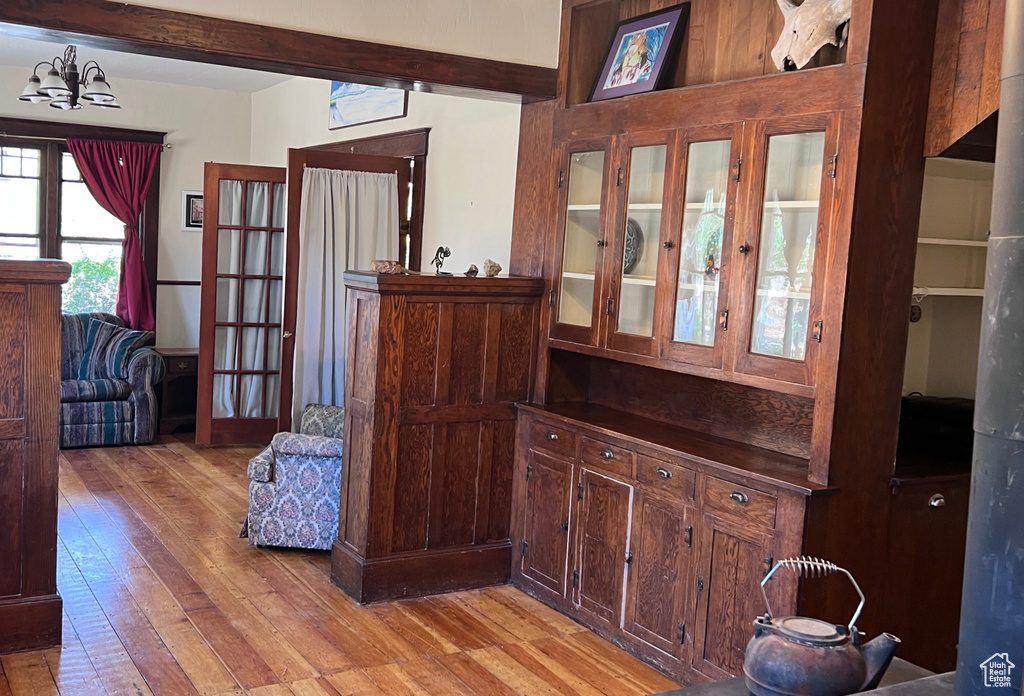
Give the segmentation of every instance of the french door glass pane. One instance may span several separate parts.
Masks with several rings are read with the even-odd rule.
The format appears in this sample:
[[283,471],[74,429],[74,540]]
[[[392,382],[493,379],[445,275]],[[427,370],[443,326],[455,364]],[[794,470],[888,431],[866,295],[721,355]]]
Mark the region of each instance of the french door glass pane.
[[240,382],[240,417],[247,418],[257,418],[262,417],[263,405],[263,375],[242,375]]
[[242,225],[241,202],[242,181],[234,180],[221,180],[219,187],[219,225]]
[[773,136],[769,138],[755,296],[754,317],[750,347],[753,353],[803,360],[805,356],[810,304],[825,137],[823,132]]
[[71,277],[62,287],[62,311],[66,313],[95,312],[114,313],[121,265],[122,248],[120,242],[110,243],[76,242],[64,241],[61,246],[61,258],[72,265]]
[[218,242],[217,273],[222,274],[239,274],[239,269],[240,245],[241,231],[236,229],[218,229]]
[[686,182],[673,336],[674,341],[709,346],[714,345],[720,280],[719,273],[722,251],[731,140],[692,143],[688,149]]
[[216,312],[215,317],[215,322],[238,322],[238,303],[239,283],[239,279],[221,278],[217,280]]
[[653,335],[654,306],[658,251],[661,224],[667,145],[633,147],[630,160],[626,218],[623,233],[622,273],[618,315],[618,332],[648,337]]
[[212,416],[215,418],[221,418],[234,417],[236,413],[234,400],[236,380],[236,375],[228,374],[213,374],[213,401]]
[[600,238],[601,198],[605,155],[604,151],[573,153],[570,157],[568,176],[568,194],[558,320],[561,323],[588,327],[592,325],[593,302],[596,273],[597,243]]
[[285,184],[275,184],[274,189],[273,200],[272,227],[279,228],[283,228],[285,224],[286,213],[285,196],[286,189]]
[[269,212],[268,189],[270,185],[266,182],[249,181],[247,187],[247,203],[246,226],[264,227],[268,227]]

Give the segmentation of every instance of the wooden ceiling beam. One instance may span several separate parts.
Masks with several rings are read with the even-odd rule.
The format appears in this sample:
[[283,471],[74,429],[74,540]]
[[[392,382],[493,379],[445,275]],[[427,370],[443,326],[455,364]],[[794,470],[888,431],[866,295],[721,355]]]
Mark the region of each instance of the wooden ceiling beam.
[[555,97],[556,69],[462,56],[299,31],[102,0],[4,0],[0,5],[0,33],[40,40],[78,43],[104,49],[329,80],[339,80],[445,94],[527,102]]

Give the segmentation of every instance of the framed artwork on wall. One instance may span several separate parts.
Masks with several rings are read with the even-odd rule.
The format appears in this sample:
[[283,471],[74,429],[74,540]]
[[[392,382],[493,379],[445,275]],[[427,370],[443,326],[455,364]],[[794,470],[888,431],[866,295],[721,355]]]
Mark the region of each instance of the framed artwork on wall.
[[690,2],[674,6],[621,22],[616,29],[605,63],[592,90],[590,102],[597,101],[655,90],[665,71],[666,64],[674,58],[689,16]]
[[407,90],[336,81],[332,81],[329,112],[329,122],[328,127],[332,130],[361,124],[404,117],[407,115],[408,95]]
[[182,191],[182,231],[195,230],[202,230],[203,224],[203,191]]

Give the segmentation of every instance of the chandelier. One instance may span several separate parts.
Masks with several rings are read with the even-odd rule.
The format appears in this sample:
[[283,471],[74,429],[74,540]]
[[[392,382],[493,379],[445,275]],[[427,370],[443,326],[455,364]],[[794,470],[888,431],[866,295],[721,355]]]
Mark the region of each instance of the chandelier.
[[[51,61],[44,61],[37,64],[26,86],[19,97],[19,100],[34,103],[48,102],[51,107],[66,110],[78,110],[82,108],[81,100],[100,107],[117,109],[121,108],[108,83],[105,74],[96,61],[92,60],[87,62],[80,74],[76,64],[77,54],[75,45],[69,45],[65,50],[63,58],[57,56]],[[38,76],[39,67],[50,66],[46,77],[41,80]]]

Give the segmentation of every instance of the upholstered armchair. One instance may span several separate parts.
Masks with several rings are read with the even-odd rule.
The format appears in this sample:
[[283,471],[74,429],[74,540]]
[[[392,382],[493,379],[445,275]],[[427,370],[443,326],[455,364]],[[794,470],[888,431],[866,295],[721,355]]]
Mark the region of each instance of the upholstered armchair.
[[292,547],[329,550],[337,535],[340,497],[340,482],[344,437],[344,408],[310,403],[303,411],[299,433],[277,433],[267,448],[249,461],[250,497],[248,517],[242,531],[252,545]]

